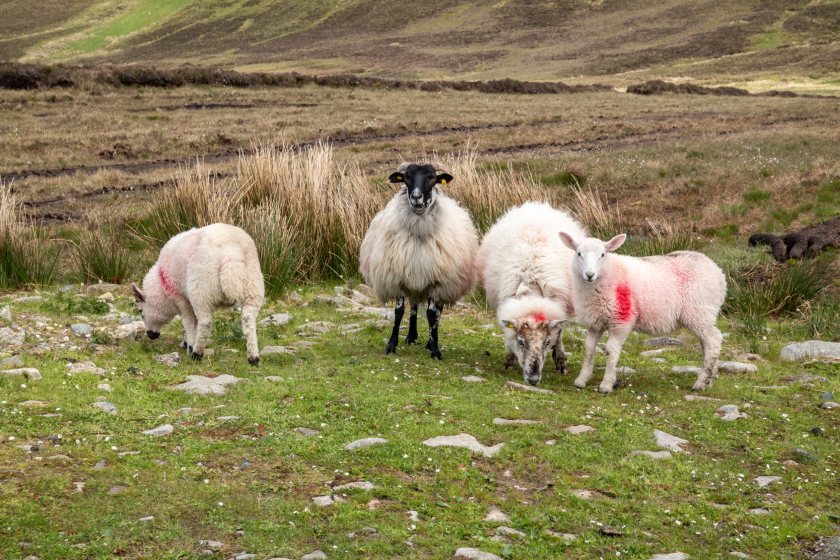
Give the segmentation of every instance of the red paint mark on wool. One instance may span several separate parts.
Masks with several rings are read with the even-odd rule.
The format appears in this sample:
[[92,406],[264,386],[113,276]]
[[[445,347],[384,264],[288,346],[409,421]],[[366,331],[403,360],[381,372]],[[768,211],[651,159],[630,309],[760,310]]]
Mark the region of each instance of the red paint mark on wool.
[[177,289],[173,283],[167,271],[163,267],[159,267],[158,275],[164,290],[166,294],[172,296],[178,293]]
[[539,311],[532,314],[532,316],[533,320],[538,323],[541,323],[546,321],[546,317],[544,313]]
[[623,283],[615,287],[616,307],[616,312],[615,310],[616,319],[621,322],[626,322],[630,320],[632,315],[632,310],[631,293],[629,287]]

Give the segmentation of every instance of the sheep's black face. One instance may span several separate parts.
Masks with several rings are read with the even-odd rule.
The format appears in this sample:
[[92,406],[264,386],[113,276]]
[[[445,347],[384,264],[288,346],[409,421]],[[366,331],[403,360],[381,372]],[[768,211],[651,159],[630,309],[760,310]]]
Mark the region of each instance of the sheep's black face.
[[413,212],[418,215],[423,215],[431,208],[435,201],[435,188],[438,183],[445,184],[452,180],[452,176],[446,173],[438,174],[432,165],[421,165],[411,164],[402,171],[398,171],[389,175],[389,180],[393,183],[404,183],[406,187],[406,195],[410,206]]

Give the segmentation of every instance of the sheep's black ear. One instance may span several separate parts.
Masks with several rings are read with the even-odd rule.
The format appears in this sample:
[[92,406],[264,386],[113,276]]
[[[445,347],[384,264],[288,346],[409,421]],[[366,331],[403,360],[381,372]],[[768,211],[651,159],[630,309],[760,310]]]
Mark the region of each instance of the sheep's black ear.
[[442,173],[437,175],[436,179],[436,183],[443,185],[445,185],[453,180],[453,178],[450,174],[446,173]]
[[131,283],[133,284],[131,285],[133,294],[137,303],[141,303],[145,302],[145,296],[141,290],[137,287],[135,283]]
[[399,172],[393,172],[389,177],[389,181],[392,183],[399,183],[404,182],[405,179],[403,173]]

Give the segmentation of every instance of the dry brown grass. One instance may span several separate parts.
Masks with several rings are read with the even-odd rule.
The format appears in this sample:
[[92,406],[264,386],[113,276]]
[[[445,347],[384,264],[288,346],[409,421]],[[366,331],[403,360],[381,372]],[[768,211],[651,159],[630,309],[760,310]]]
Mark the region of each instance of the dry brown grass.
[[0,288],[14,288],[32,285],[48,285],[54,277],[57,260],[57,252],[54,247],[46,241],[31,220],[26,217],[10,186],[0,181]]

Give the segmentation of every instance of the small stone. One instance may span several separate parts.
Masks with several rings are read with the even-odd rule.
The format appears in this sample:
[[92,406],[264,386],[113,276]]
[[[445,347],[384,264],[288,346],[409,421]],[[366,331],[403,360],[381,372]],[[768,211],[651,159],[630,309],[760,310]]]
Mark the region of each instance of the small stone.
[[46,406],[49,404],[47,401],[33,400],[27,400],[20,403],[19,402],[19,406],[24,407],[30,408],[35,407],[41,407]]
[[92,468],[92,470],[99,471],[103,470],[107,467],[108,463],[107,460],[102,460],[98,461]]
[[300,341],[296,341],[290,345],[296,348],[312,348],[315,344],[315,343],[311,341],[301,340]]
[[87,361],[82,361],[84,362],[66,363],[66,371],[71,374],[90,373],[96,375],[105,375],[106,371],[103,369],[96,366],[93,362]]
[[492,422],[495,425],[510,425],[514,426],[517,425],[533,425],[541,423],[538,421],[526,419],[514,419],[498,418],[494,418]]
[[838,403],[831,401],[825,401],[820,404],[820,408],[823,409],[836,409],[840,408],[840,403]]
[[682,346],[683,344],[682,340],[676,338],[662,337],[655,338],[646,339],[643,345],[655,348],[666,347],[675,347]]
[[234,560],[255,560],[256,558],[256,554],[246,553],[247,552],[243,552],[238,554],[234,557]]
[[748,513],[761,516],[770,514],[770,511],[764,508],[753,508],[748,510]]
[[146,516],[139,519],[140,522],[149,522],[154,520],[155,518],[154,516],[148,515],[150,516]]
[[145,334],[146,330],[144,321],[135,321],[125,324],[119,325],[114,331],[113,337],[120,340],[135,340]]
[[672,366],[672,372],[682,374],[700,374],[703,370],[702,368],[697,366],[683,365]]
[[261,356],[284,354],[293,354],[294,352],[288,348],[284,346],[278,346],[264,346],[260,352]]
[[70,326],[72,332],[78,336],[87,336],[93,334],[93,326],[87,323],[75,323]]
[[684,400],[689,401],[704,401],[713,402],[720,401],[720,399],[701,395],[692,394],[688,394],[684,396]]
[[686,560],[690,558],[690,555],[680,552],[676,552],[674,553],[660,554],[656,554],[649,559],[651,560]]
[[799,361],[806,358],[832,362],[835,361],[840,361],[840,342],[830,342],[815,340],[811,340],[805,342],[789,344],[782,349],[780,353],[780,358],[784,361]]
[[259,326],[284,326],[290,323],[293,318],[292,314],[284,313],[278,313],[269,316],[259,321]]
[[765,487],[771,484],[777,482],[779,482],[783,479],[779,476],[760,476],[755,478],[755,480],[759,487]]
[[657,446],[673,451],[684,452],[681,446],[690,443],[686,440],[672,435],[660,430],[654,430],[653,432]]
[[609,525],[601,525],[599,528],[599,532],[604,535],[609,536],[623,536],[624,532],[617,528],[613,527]]
[[228,374],[224,374],[216,377],[208,377],[200,375],[189,375],[186,382],[171,387],[172,389],[183,391],[189,394],[210,395],[222,395],[226,393],[228,386],[241,382],[246,380]]
[[316,550],[301,557],[301,560],[325,560],[329,557],[325,553],[320,550]]
[[180,363],[181,357],[178,352],[173,352],[168,354],[157,355],[153,358],[158,362],[171,367],[176,367]]
[[358,490],[370,491],[376,488],[373,484],[367,481],[362,480],[348,483],[336,486],[332,489],[335,491]]
[[651,350],[643,351],[640,354],[641,356],[646,357],[654,357],[659,356],[664,353],[674,350],[674,347],[667,347],[661,348]]
[[631,453],[631,455],[636,456],[645,456],[655,460],[664,460],[672,458],[672,454],[668,450],[658,451],[636,450]]
[[295,432],[306,437],[310,437],[319,435],[319,431],[304,427],[299,427],[294,429]]
[[212,551],[216,552],[221,551],[224,545],[222,542],[213,540],[200,540],[199,545]]
[[83,493],[86,483],[83,481],[76,481],[72,483],[74,487],[74,492],[79,493]]
[[544,394],[555,394],[555,392],[551,390],[542,388],[535,387],[528,385],[523,384],[512,381],[505,382],[506,387],[517,390],[527,392],[539,393]]
[[549,536],[563,540],[568,543],[570,543],[577,539],[577,535],[570,533],[561,533],[546,529],[543,533]]
[[465,433],[462,433],[454,436],[440,436],[428,439],[422,442],[425,445],[432,447],[449,446],[469,449],[486,457],[492,457],[499,452],[504,444],[500,443],[494,446],[483,446],[475,437]]
[[733,551],[729,553],[730,558],[731,557],[746,560],[750,559],[750,556],[744,553],[736,551]]
[[117,413],[117,407],[113,403],[107,402],[94,402],[91,406],[109,414],[116,415]]
[[35,296],[25,296],[19,297],[12,301],[16,303],[40,303],[45,301],[44,296],[33,295]]
[[11,310],[10,306],[6,305],[0,311],[0,318],[7,323],[12,323],[12,317]]
[[722,361],[718,363],[718,369],[722,371],[733,373],[753,373],[758,371],[758,367],[756,365],[733,361]]
[[734,421],[741,418],[746,418],[749,416],[745,413],[741,413],[736,405],[723,405],[716,410],[716,415],[721,419],[725,421]]
[[820,394],[820,397],[821,401],[834,401],[835,399],[833,392],[829,391],[825,391]]
[[97,297],[97,299],[98,299],[105,302],[110,302],[114,301],[115,298],[112,292],[105,292]]
[[108,490],[108,494],[113,495],[117,495],[123,493],[127,488],[126,486],[122,485],[113,485],[115,486],[111,486]]
[[667,360],[663,359],[665,358],[653,357],[655,358],[651,358],[650,361],[656,363],[667,363]]
[[809,451],[801,448],[796,448],[793,452],[793,458],[800,463],[809,463],[811,464],[816,463],[820,460],[818,457]]
[[25,341],[26,334],[24,330],[14,330],[8,327],[0,328],[0,347],[19,347],[23,345]]
[[302,324],[297,330],[297,332],[307,334],[325,334],[336,328],[336,324],[328,321],[313,321]]
[[147,430],[143,431],[142,434],[146,435],[159,436],[164,436],[172,434],[174,431],[174,427],[170,424],[166,424]]
[[573,435],[579,435],[587,433],[596,431],[596,428],[586,425],[575,425],[565,428],[565,431]]
[[42,377],[39,370],[36,368],[23,367],[25,368],[19,368],[7,370],[0,371],[0,376],[21,376],[29,381],[40,380]]
[[834,536],[830,537],[821,537],[810,560],[836,560],[840,559],[840,536]]
[[232,415],[229,415],[225,416],[221,416],[217,418],[217,420],[222,421],[236,421],[240,419],[240,417],[238,416]]
[[99,383],[97,386],[97,390],[103,391],[106,392],[111,392],[112,388],[110,384],[106,383]]
[[491,507],[488,513],[484,518],[484,521],[494,523],[505,523],[510,521],[509,516],[497,507]]
[[462,380],[468,383],[476,383],[485,381],[485,378],[479,376],[471,375],[467,375],[469,376],[465,376],[461,377]]
[[829,380],[825,377],[806,373],[803,373],[798,375],[792,376],[787,376],[783,378],[784,382],[793,383],[795,382],[807,384],[821,383],[825,383]]
[[7,358],[0,359],[0,368],[8,367],[11,368],[17,368],[24,367],[24,361],[19,355],[15,355]]
[[466,560],[502,560],[502,558],[496,555],[482,551],[478,549],[466,547],[462,547],[457,549],[455,553],[454,558]]
[[108,283],[100,283],[87,286],[86,291],[87,294],[93,296],[104,294],[104,293],[122,291],[122,286],[118,284]]
[[312,502],[316,505],[320,507],[328,507],[333,505],[337,502],[342,500],[338,497],[334,497],[331,495],[324,495],[322,496],[318,496],[311,498]]
[[176,414],[183,415],[185,415],[192,414],[193,410],[193,408],[189,407],[183,407],[176,410]]
[[365,448],[376,445],[381,444],[387,443],[388,440],[382,438],[374,437],[369,438],[365,438],[353,441],[345,445],[345,449],[349,451],[353,451]]
[[523,538],[527,535],[523,532],[510,527],[504,526],[500,526],[495,529],[496,534],[502,536],[512,537],[519,538]]
[[583,500],[591,500],[595,498],[600,498],[604,496],[600,492],[584,489],[573,489],[569,492],[574,496]]

